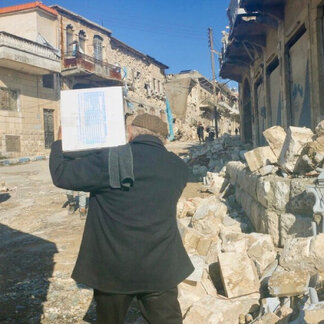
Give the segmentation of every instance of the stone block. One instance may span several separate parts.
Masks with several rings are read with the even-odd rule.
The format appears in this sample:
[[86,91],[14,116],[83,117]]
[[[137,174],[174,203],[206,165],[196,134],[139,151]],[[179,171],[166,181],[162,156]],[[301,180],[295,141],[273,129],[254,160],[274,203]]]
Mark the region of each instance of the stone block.
[[[313,258],[317,256],[317,249],[321,249],[318,252],[319,258],[323,260],[323,255],[321,255],[324,247],[324,234],[318,235],[319,239],[315,245],[313,237],[299,238],[290,239],[286,241],[284,248],[281,254],[280,260],[280,264],[285,270],[292,271],[306,271],[311,274],[315,274],[319,271],[323,271],[324,268],[320,269],[317,268],[317,263],[321,264],[322,262]],[[314,251],[314,244],[316,247]]]
[[192,218],[192,227],[201,233],[205,235],[207,234],[218,235],[220,228],[220,226],[227,212],[227,207],[223,202],[218,201],[217,203],[208,203],[198,208],[196,212]]
[[286,133],[284,129],[280,126],[273,126],[273,127],[266,129],[263,133],[264,136],[267,142],[277,158],[279,158],[282,147],[284,143],[286,137]]
[[257,192],[257,200],[266,208],[281,210],[285,210],[290,198],[290,179],[285,179],[279,176],[271,175],[272,176],[260,177],[259,176],[256,188]]
[[296,178],[291,180],[290,195],[289,199],[288,210],[293,213],[301,214],[311,216],[314,214],[312,209],[315,202],[315,198],[313,194],[306,192],[306,188],[311,185],[313,185],[315,180],[312,178]]
[[202,277],[205,267],[205,260],[203,257],[196,255],[189,255],[190,259],[195,269],[194,269],[193,273],[190,274],[189,277],[186,278],[186,280],[198,282],[201,281]]
[[317,136],[321,136],[324,135],[324,120],[323,120],[316,126],[315,131],[315,132]]
[[229,231],[225,228],[227,227],[221,227],[220,237],[222,241],[222,251],[225,252],[231,252],[246,253],[247,247],[248,246],[247,242],[248,238],[247,237],[248,235],[244,233],[240,232]]
[[183,232],[182,239],[184,246],[185,247],[187,251],[194,250],[197,248],[200,238],[204,236],[203,235],[199,233],[199,232],[192,228],[187,227]]
[[215,194],[219,193],[223,190],[228,182],[228,180],[221,176],[217,173],[209,172],[207,172],[206,178],[207,178],[209,190],[210,191]]
[[259,172],[261,176],[264,176],[276,173],[279,170],[278,167],[277,167],[273,165],[267,165],[259,169]]
[[260,278],[264,271],[276,258],[277,253],[271,236],[267,234],[256,233],[252,233],[247,235],[250,242],[251,242],[247,251],[248,256],[253,260],[256,266]]
[[[209,236],[204,236],[206,237],[201,237],[199,241],[196,249],[199,255],[204,256],[206,256],[213,241],[214,240],[213,237]],[[216,238],[215,240],[217,240]]]
[[218,262],[218,256],[221,252],[221,240],[216,240],[218,241],[213,241],[210,246],[206,256],[205,262],[209,265],[215,262]]
[[253,172],[256,171],[262,167],[266,165],[275,163],[277,162],[277,158],[269,146],[265,146],[263,147],[259,147],[250,151],[246,152],[244,155],[250,170]]
[[232,185],[236,185],[237,181],[237,177],[239,172],[243,170],[246,166],[242,163],[237,161],[231,161],[226,164],[226,176],[230,178],[230,182]]
[[302,152],[303,147],[309,142],[311,142],[314,135],[311,129],[303,127],[298,127],[290,126],[288,129],[284,144],[281,151],[280,156],[278,160],[278,164],[284,169],[292,173],[294,172],[297,161],[299,157]]
[[308,308],[304,310],[304,320],[306,324],[317,324],[324,323],[324,303],[322,302],[315,305],[312,305]]
[[266,313],[259,319],[255,322],[252,323],[257,324],[275,324],[280,323],[280,319],[276,314],[272,313]]
[[289,213],[284,213],[280,215],[279,227],[280,229],[280,246],[283,247],[288,239],[296,237],[308,237],[312,235],[312,231],[311,226],[312,217],[309,217],[301,215],[297,215]]
[[269,280],[268,286],[270,294],[273,296],[281,297],[288,296],[286,297],[302,295],[308,291],[308,287],[310,276],[306,271],[298,270],[300,271],[294,271],[276,270],[272,275]]
[[225,324],[223,323],[239,324],[239,318],[241,314],[247,314],[251,308],[257,307],[258,303],[258,299],[259,295],[255,294],[248,297],[235,299],[236,300],[226,300],[207,295],[196,302],[192,305],[185,316],[183,323],[186,324],[200,323],[209,324]]
[[230,252],[226,253],[223,253],[218,256],[221,272],[223,282],[227,297],[237,297],[251,293],[258,292],[260,286],[258,277],[257,272],[255,266],[253,262],[246,253],[239,253]]

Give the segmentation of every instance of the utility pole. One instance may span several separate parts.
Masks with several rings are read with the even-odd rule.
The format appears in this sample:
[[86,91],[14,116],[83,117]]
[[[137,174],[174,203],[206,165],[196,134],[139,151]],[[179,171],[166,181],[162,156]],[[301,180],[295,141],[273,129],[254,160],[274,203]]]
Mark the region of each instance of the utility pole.
[[216,137],[217,139],[219,134],[218,129],[218,123],[217,116],[218,118],[217,107],[216,86],[215,69],[215,62],[214,55],[216,51],[214,50],[213,43],[213,32],[212,28],[208,28],[209,45],[210,49],[211,57],[212,77],[213,91],[213,99],[214,109],[215,127]]

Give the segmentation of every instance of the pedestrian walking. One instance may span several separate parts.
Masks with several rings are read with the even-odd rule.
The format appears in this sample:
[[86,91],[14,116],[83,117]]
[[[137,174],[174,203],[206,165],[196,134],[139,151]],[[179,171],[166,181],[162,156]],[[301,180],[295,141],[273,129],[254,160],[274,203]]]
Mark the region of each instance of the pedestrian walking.
[[[66,193],[67,198],[67,202],[62,206],[64,207],[68,207],[68,214],[72,214],[76,211],[77,207],[77,200],[73,190],[67,190]],[[87,195],[85,192],[79,191],[77,194],[78,198],[78,202],[79,214],[81,219],[85,219],[87,215],[87,210],[86,199]]]
[[137,298],[142,315],[148,323],[159,324],[182,324],[182,316],[177,297],[177,285],[181,282],[193,271],[193,267],[185,250],[177,227],[176,214],[177,202],[187,182],[188,172],[186,164],[174,154],[167,151],[163,144],[168,133],[166,123],[156,116],[143,114],[136,117],[128,127],[129,143],[115,148],[104,149],[77,159],[68,159],[63,156],[61,139],[52,144],[50,159],[50,170],[53,183],[60,188],[90,192],[89,210],[79,253],[72,276],[76,281],[93,288],[96,303],[97,323],[122,324],[128,308],[133,298]]
[[197,126],[197,133],[200,144],[202,142],[204,142],[204,128],[202,124],[201,123],[200,121]]

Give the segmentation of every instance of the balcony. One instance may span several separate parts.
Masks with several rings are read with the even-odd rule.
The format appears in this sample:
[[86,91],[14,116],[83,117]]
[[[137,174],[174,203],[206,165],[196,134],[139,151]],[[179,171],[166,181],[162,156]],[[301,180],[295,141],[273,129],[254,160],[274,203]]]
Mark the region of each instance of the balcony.
[[62,71],[62,75],[66,77],[70,77],[81,78],[87,77],[89,81],[99,82],[104,83],[107,81],[117,81],[117,84],[121,82],[121,72],[120,68],[116,66],[103,61],[98,60],[92,57],[79,52],[75,53],[69,52],[64,55]]
[[242,7],[248,12],[257,11],[266,13],[274,15],[282,20],[283,16],[283,11],[285,0],[241,0],[241,7]]
[[[262,7],[261,3],[267,3],[269,6],[270,0],[231,0],[227,14],[230,22],[230,30],[228,34],[224,35],[223,40],[223,46],[220,58],[220,76],[223,78],[228,78],[240,82],[242,76],[247,70],[250,65],[254,62],[256,57],[261,53],[266,44],[266,36],[269,29],[276,29],[278,26],[278,20],[273,14],[269,14],[269,11],[250,10],[251,6],[247,6],[247,2],[252,6],[252,3],[257,4]],[[273,4],[277,5],[284,0],[271,0]]]
[[61,68],[59,57],[54,53],[53,49],[35,42],[26,39],[4,32],[0,32],[0,66],[7,68],[16,70],[27,73],[40,75],[55,72],[60,72]]

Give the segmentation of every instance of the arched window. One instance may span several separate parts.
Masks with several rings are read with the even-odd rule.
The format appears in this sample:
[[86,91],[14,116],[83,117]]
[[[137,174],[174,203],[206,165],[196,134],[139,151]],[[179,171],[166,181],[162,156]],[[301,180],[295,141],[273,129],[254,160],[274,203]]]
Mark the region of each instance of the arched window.
[[81,30],[79,33],[79,50],[81,53],[85,53],[85,45],[86,35],[85,31]]
[[94,52],[94,58],[98,60],[102,61],[102,44],[103,40],[99,35],[95,35],[93,40]]
[[72,25],[67,25],[66,30],[66,50],[68,54],[68,55],[72,55],[73,49],[73,29]]

